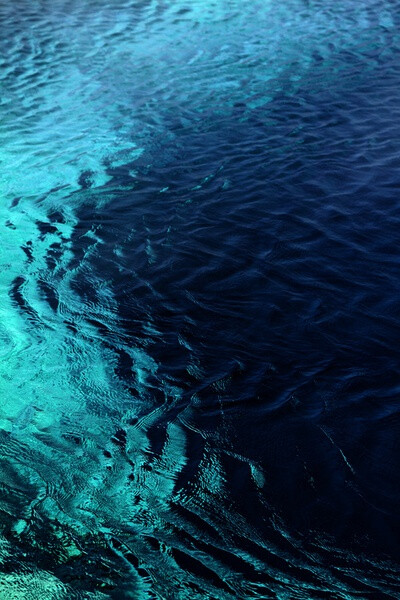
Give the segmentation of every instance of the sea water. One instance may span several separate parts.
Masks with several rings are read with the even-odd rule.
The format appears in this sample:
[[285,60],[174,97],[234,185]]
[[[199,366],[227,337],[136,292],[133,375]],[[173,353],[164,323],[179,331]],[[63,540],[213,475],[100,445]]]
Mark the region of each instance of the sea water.
[[400,101],[400,7],[392,0],[252,0],[18,0],[0,3],[0,359],[0,599],[262,599],[399,598],[399,393],[400,205],[399,201]]

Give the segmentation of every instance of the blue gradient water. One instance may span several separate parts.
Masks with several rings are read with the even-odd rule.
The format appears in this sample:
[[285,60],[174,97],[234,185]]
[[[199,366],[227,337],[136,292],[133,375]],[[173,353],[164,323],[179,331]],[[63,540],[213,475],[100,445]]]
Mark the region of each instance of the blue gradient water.
[[400,5],[392,0],[288,0],[284,2],[235,0],[18,0],[0,3],[0,228],[0,599],[105,599],[374,599],[400,598],[400,453],[399,373],[400,229]]

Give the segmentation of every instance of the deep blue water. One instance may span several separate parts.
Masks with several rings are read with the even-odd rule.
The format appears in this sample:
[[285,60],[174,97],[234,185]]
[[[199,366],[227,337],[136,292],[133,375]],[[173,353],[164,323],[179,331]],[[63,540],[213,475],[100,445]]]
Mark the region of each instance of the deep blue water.
[[285,2],[234,0],[37,0],[0,3],[0,191],[0,359],[0,599],[261,599],[296,600],[400,598],[400,350],[400,4],[390,0],[289,0]]

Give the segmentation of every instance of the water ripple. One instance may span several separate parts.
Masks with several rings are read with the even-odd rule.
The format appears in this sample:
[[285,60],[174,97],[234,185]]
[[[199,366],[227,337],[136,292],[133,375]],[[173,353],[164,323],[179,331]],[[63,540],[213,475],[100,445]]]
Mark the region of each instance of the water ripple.
[[97,599],[111,598],[250,599],[399,598],[398,366],[399,230],[399,8],[390,0],[273,2],[124,0],[101,1],[51,0],[34,3],[21,0],[0,5],[1,164],[0,363],[0,598]]

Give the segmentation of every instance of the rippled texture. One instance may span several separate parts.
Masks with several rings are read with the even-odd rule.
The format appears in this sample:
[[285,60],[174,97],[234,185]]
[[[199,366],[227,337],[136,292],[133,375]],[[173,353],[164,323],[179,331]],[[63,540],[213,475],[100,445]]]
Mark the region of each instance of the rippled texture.
[[400,132],[400,6],[392,0],[288,0],[284,2],[231,0],[35,0],[16,0],[0,4],[0,192],[0,342],[0,598],[15,600],[126,599],[399,599],[400,417],[398,405],[399,379],[400,206],[399,202]]

